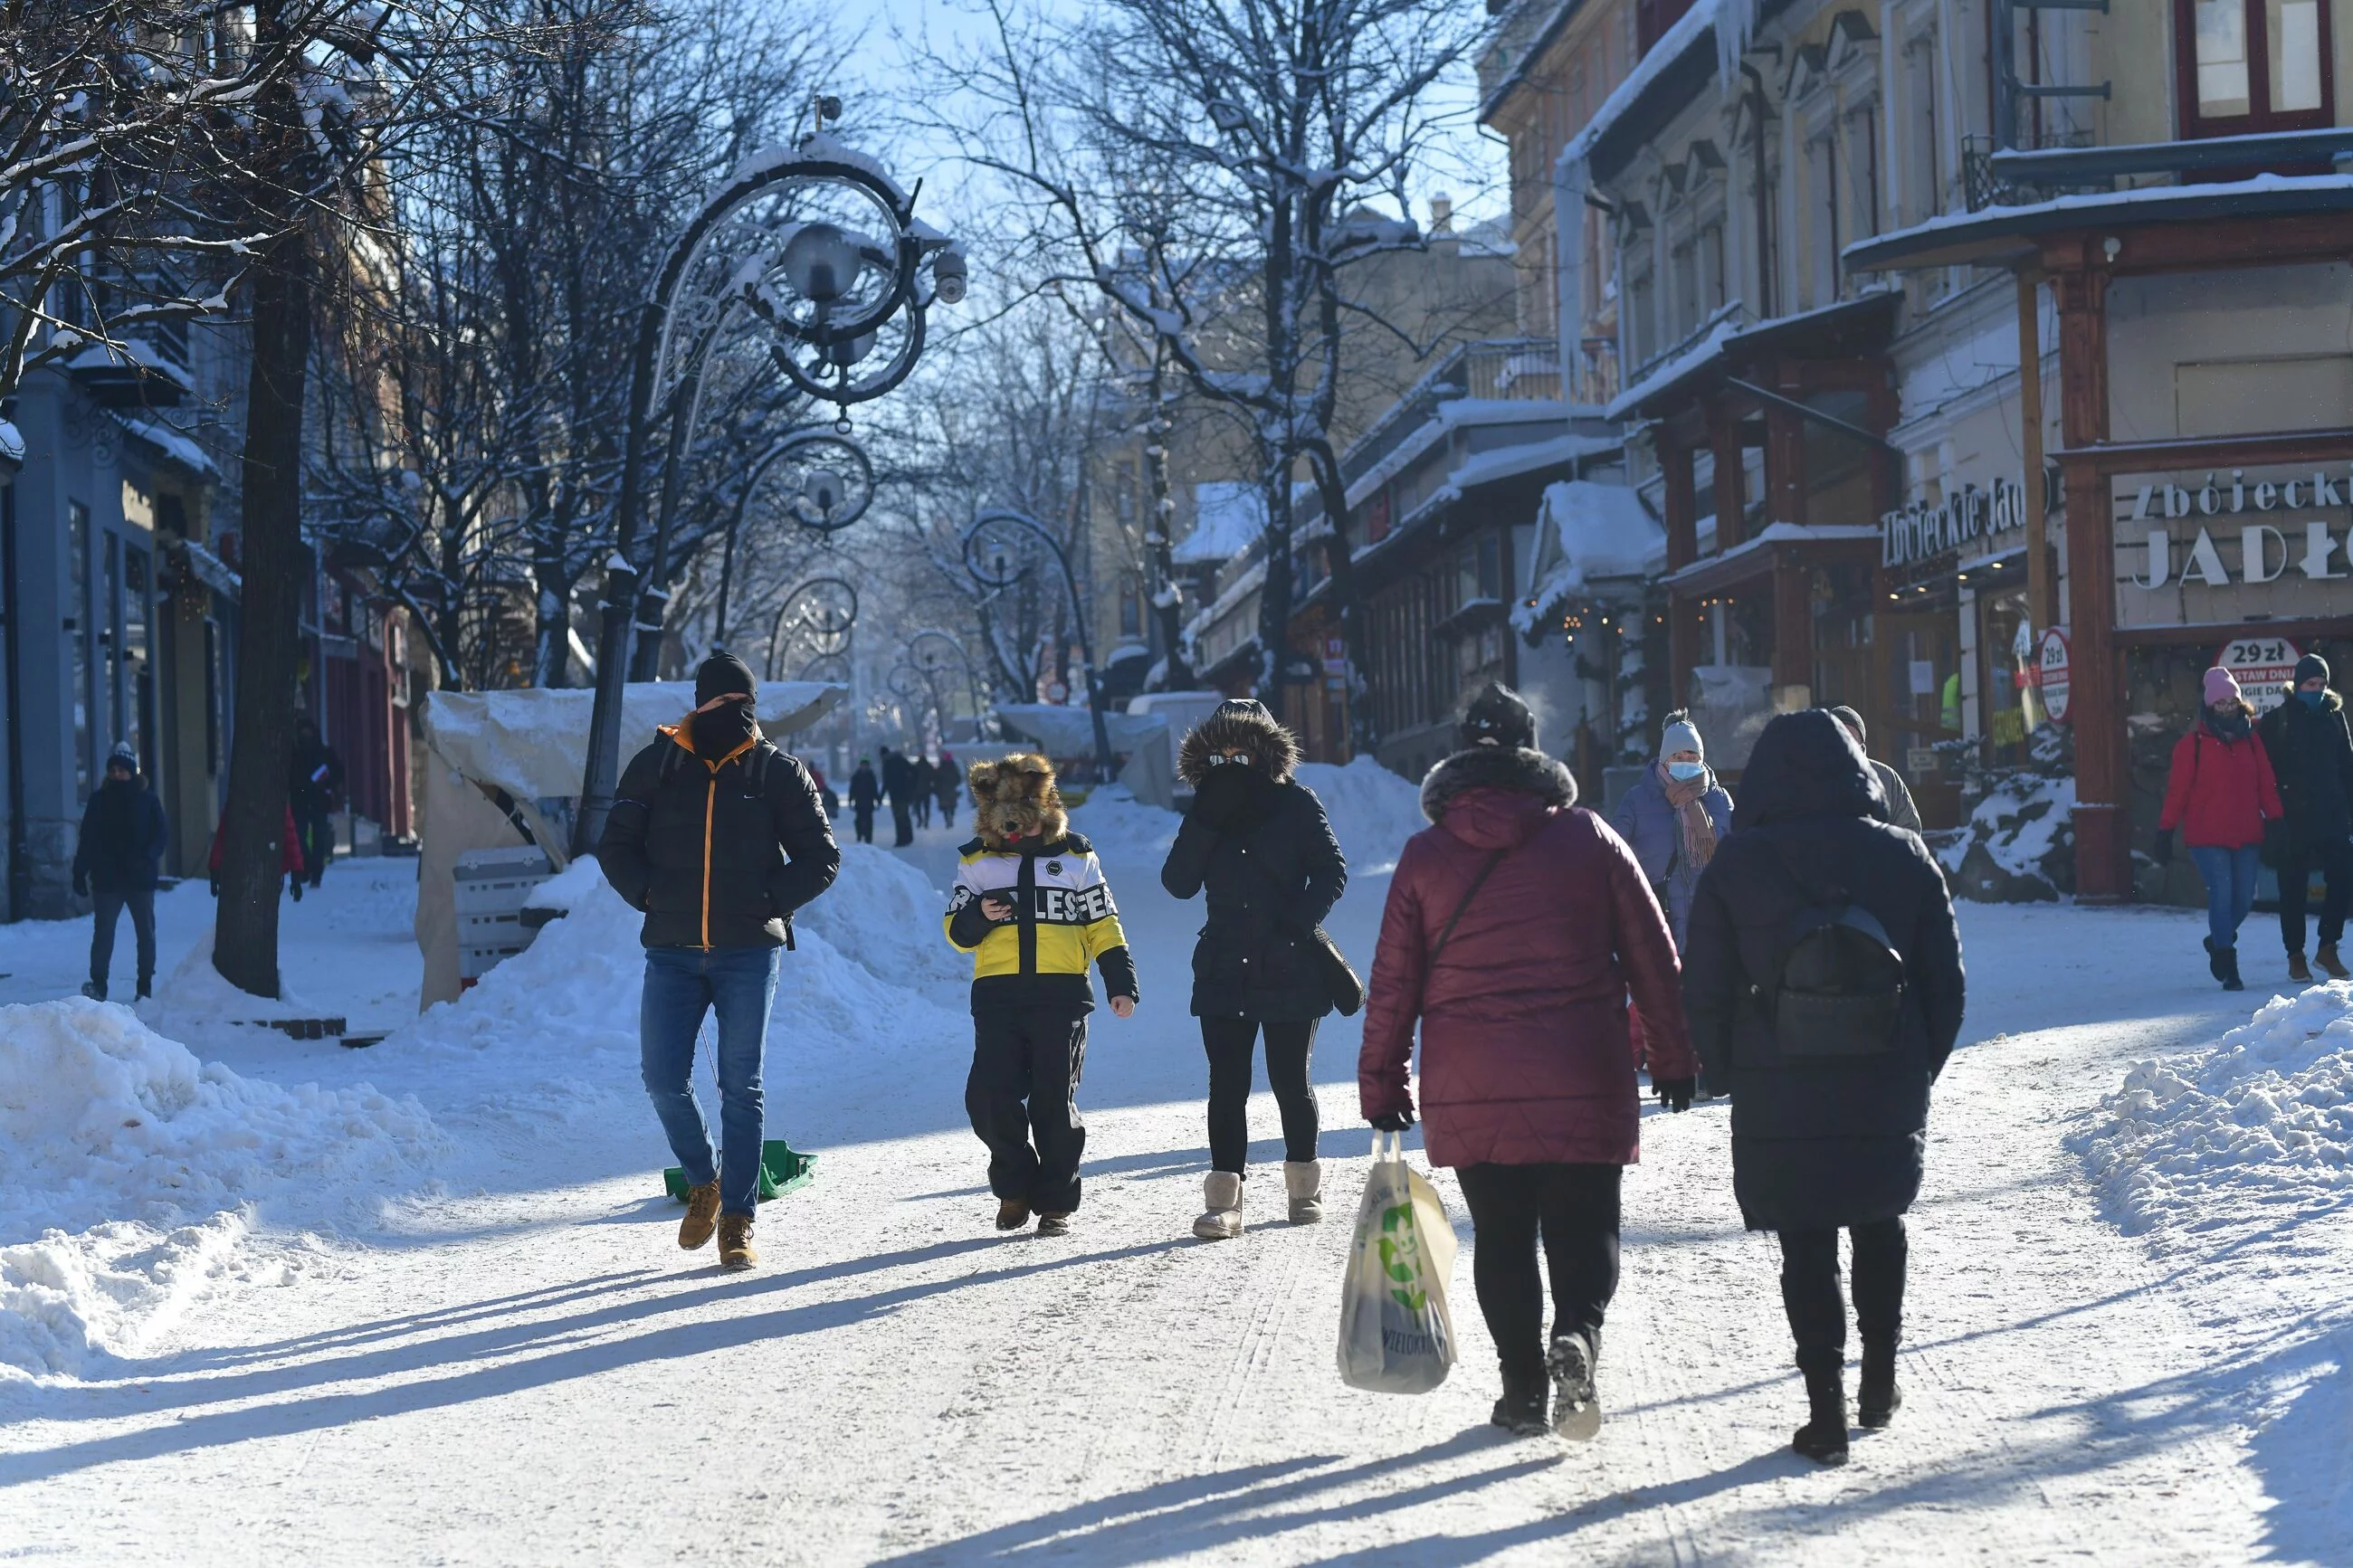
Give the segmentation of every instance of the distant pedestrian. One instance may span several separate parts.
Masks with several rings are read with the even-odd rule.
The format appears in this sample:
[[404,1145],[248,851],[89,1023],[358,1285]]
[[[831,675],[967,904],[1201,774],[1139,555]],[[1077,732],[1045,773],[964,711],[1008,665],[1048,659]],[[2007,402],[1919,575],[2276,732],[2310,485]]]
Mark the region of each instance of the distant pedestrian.
[[[302,900],[306,879],[306,865],[293,813],[290,804],[284,810],[280,846],[280,873],[287,878],[287,889],[295,902]],[[210,890],[216,899],[221,894],[220,875],[223,854],[223,836],[220,826],[216,825],[207,858]]]
[[[637,753],[623,773],[596,851],[605,877],[625,901],[646,915],[640,935],[646,956],[640,1018],[642,1080],[691,1189],[678,1245],[693,1251],[718,1237],[720,1263],[732,1270],[754,1266],[754,1216],[763,1163],[765,1044],[778,979],[779,952],[790,943],[792,915],[831,886],[840,859],[806,766],[765,741],[754,715],[755,680],[747,666],[729,654],[713,653],[696,670],[696,709]],[[705,1015],[716,1014],[716,1068],[721,1104],[721,1149],[716,1154],[691,1083],[697,1039]]]
[[852,814],[856,841],[862,844],[872,844],[875,813],[881,799],[881,788],[871,758],[861,757],[853,773],[849,787],[849,801]]
[[1668,920],[1679,949],[1685,936],[1695,883],[1734,821],[1734,803],[1705,763],[1704,739],[1687,713],[1679,710],[1667,716],[1656,759],[1620,799],[1610,824],[1632,849]]
[[344,764],[335,751],[323,741],[317,722],[308,714],[298,714],[295,722],[295,742],[289,762],[289,805],[294,817],[310,886],[321,887],[324,871],[336,846],[332,815],[341,803],[345,781]]
[[1860,713],[1852,707],[1841,706],[1829,710],[1844,725],[1865,752],[1866,762],[1885,796],[1887,810],[1884,819],[1894,826],[1915,833],[1922,832],[1922,822],[1915,801],[1903,777],[1892,765],[1869,756],[1866,725]]
[[1902,1399],[1894,1379],[1908,1247],[1903,1218],[1921,1186],[1929,1090],[1953,1047],[1964,1016],[1964,977],[1955,916],[1944,877],[1918,837],[1875,819],[1880,799],[1858,742],[1828,712],[1817,710],[1776,717],[1761,733],[1744,770],[1738,824],[1698,882],[1682,984],[1693,1039],[1713,1081],[1731,1094],[1734,1192],[1748,1228],[1778,1232],[1782,1254],[1781,1292],[1809,1400],[1809,1419],[1792,1439],[1797,1452],[1825,1464],[1843,1463],[1849,1448],[1844,1379],[1847,1305],[1840,1294],[1838,1230],[1852,1236],[1852,1305],[1862,1343],[1858,1413],[1865,1427],[1886,1426]]
[[1201,1239],[1226,1239],[1241,1234],[1253,1047],[1263,1036],[1267,1077],[1279,1106],[1285,1148],[1284,1178],[1290,1221],[1306,1223],[1322,1219],[1318,1108],[1309,1075],[1317,1023],[1335,1006],[1332,977],[1316,933],[1346,886],[1345,862],[1319,799],[1292,776],[1300,754],[1296,739],[1257,700],[1227,700],[1183,739],[1177,772],[1196,793],[1162,868],[1163,887],[1180,900],[1206,892],[1206,917],[1194,954],[1191,1011],[1198,1018],[1208,1064],[1208,1127],[1212,1167],[1205,1179],[1205,1211],[1192,1225]]
[[168,847],[169,829],[164,810],[142,774],[135,749],[127,742],[115,745],[108,757],[104,780],[85,807],[72,866],[73,890],[94,900],[89,980],[82,994],[100,1002],[108,998],[111,959],[120,916],[128,909],[135,936],[136,997],[149,998],[157,958],[153,903],[161,859]]
[[2218,666],[2206,669],[2203,679],[2204,706],[2198,721],[2175,746],[2153,857],[2159,865],[2169,864],[2177,826],[2207,889],[2210,930],[2205,941],[2212,975],[2229,991],[2243,990],[2235,943],[2238,931],[2253,905],[2266,823],[2282,819],[2283,808],[2269,755],[2253,730],[2253,710],[2230,671]]
[[840,800],[820,767],[816,763],[804,759],[804,764],[807,770],[829,824],[837,820],[840,812]]
[[2321,656],[2308,654],[2298,659],[2286,700],[2259,722],[2258,731],[2273,767],[2284,817],[2276,857],[2280,923],[2291,980],[2308,983],[2313,977],[2304,957],[2309,882],[2315,871],[2325,875],[2325,894],[2318,919],[2316,963],[2331,979],[2349,977],[2338,950],[2353,894],[2353,736],[2341,699],[2328,688],[2331,669]]
[[956,804],[965,787],[965,777],[959,765],[948,750],[942,748],[934,773],[934,795],[944,828],[953,829]]
[[1089,842],[1071,833],[1051,763],[1040,754],[1018,754],[970,769],[976,839],[964,847],[944,927],[951,944],[973,955],[974,1056],[965,1092],[973,1130],[989,1149],[988,1186],[999,1202],[995,1222],[999,1232],[1021,1229],[1034,1214],[1040,1236],[1063,1236],[1082,1196],[1080,1168],[1087,1134],[1076,1103],[1093,1001],[1089,964],[1099,967],[1114,1016],[1131,1017],[1139,996],[1136,971],[1108,883]]
[[881,788],[889,798],[894,834],[894,847],[902,847],[913,843],[912,813],[914,793],[914,770],[906,756],[887,746],[881,749]]
[[910,763],[912,805],[913,815],[918,826],[928,829],[936,789],[937,770],[930,760],[919,753]]
[[[1463,750],[1435,766],[1421,786],[1422,810],[1434,825],[1408,840],[1391,880],[1369,987],[1358,1073],[1362,1113],[1377,1130],[1402,1131],[1414,1121],[1407,1072],[1419,1023],[1421,1104],[1430,1163],[1455,1168],[1474,1226],[1476,1293],[1501,1362],[1503,1393],[1491,1419],[1517,1433],[1593,1436],[1601,1419],[1594,1384],[1603,1318],[1619,1282],[1621,1168],[1639,1157],[1640,1091],[1627,1026],[1629,995],[1641,1008],[1657,1094],[1672,1111],[1689,1108],[1698,1069],[1685,1032],[1673,940],[1642,869],[1618,834],[1577,802],[1575,776],[1538,750],[1530,710],[1508,688],[1491,683],[1470,706],[1461,730]],[[1555,1311],[1548,1345],[1544,1331],[1540,1241]]]

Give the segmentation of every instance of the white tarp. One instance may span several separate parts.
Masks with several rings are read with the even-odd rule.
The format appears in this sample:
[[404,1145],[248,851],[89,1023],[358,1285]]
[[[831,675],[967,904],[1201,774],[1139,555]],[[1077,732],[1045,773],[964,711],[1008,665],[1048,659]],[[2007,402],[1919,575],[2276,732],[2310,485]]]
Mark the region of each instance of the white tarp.
[[[420,879],[414,930],[426,963],[420,1006],[456,998],[460,991],[452,874],[459,856],[469,850],[535,842],[559,870],[570,858],[567,826],[585,767],[594,692],[587,689],[529,689],[480,692],[433,691],[425,700]],[[635,683],[625,686],[621,733],[623,763],[654,738],[655,725],[677,722],[693,709],[691,684],[683,681]],[[824,682],[763,682],[755,704],[763,730],[773,739],[787,735],[819,719],[846,695],[847,688]],[[511,801],[512,818],[491,797],[500,791]]]
[[[1127,755],[1131,762],[1118,777],[1142,800],[1163,805],[1173,799],[1173,769],[1170,765],[1170,721],[1156,714],[1134,714],[1113,711],[1103,715],[1112,751]],[[1029,703],[999,705],[995,712],[1010,730],[1032,739],[1048,756],[1055,758],[1092,757],[1095,747],[1092,710],[1084,706]]]

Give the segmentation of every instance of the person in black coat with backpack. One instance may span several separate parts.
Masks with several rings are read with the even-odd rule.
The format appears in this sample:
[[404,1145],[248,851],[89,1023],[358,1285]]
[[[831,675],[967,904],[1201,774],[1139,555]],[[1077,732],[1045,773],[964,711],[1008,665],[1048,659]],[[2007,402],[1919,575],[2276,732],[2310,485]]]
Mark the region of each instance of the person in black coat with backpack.
[[1197,794],[1163,867],[1162,882],[1171,896],[1187,900],[1207,889],[1207,919],[1195,951],[1192,1011],[1199,1019],[1209,1064],[1208,1126],[1212,1168],[1205,1182],[1206,1212],[1193,1225],[1196,1236],[1217,1240],[1240,1235],[1253,1044],[1263,1033],[1269,1080],[1278,1100],[1284,1138],[1290,1219],[1300,1224],[1321,1219],[1318,1110],[1308,1076],[1316,1023],[1335,1007],[1334,973],[1317,929],[1345,889],[1346,862],[1314,793],[1292,779],[1299,752],[1295,738],[1254,700],[1225,701],[1183,741],[1177,770]]
[[1903,1219],[1921,1186],[1930,1089],[1956,1043],[1964,1013],[1964,973],[1953,907],[1944,877],[1918,837],[1877,820],[1885,806],[1871,768],[1851,733],[1826,710],[1776,717],[1759,736],[1742,779],[1736,827],[1699,880],[1683,962],[1683,997],[1693,1039],[1711,1080],[1731,1093],[1735,1192],[1747,1227],[1779,1233],[1782,1293],[1810,1401],[1810,1421],[1795,1434],[1797,1451],[1824,1463],[1842,1463],[1849,1449],[1843,1378],[1846,1307],[1840,1291],[1837,1231],[1849,1230],[1853,1240],[1853,1306],[1863,1342],[1859,1410],[1865,1427],[1885,1426],[1902,1400],[1894,1377],[1908,1250]]
[[2348,912],[2353,910],[2353,736],[2341,699],[2328,689],[2331,673],[2327,661],[2315,653],[2299,658],[2286,699],[2256,726],[2271,762],[2284,815],[2275,843],[2281,929],[2290,980],[2303,984],[2314,979],[2305,956],[2309,880],[2316,870],[2325,876],[2325,896],[2318,916],[2316,960],[2329,979],[2346,979],[2349,973],[2338,951]]
[[92,795],[84,812],[72,866],[74,891],[92,897],[94,904],[90,979],[82,994],[100,1002],[107,999],[111,959],[121,914],[129,910],[135,933],[136,997],[150,996],[156,961],[154,903],[160,861],[169,845],[168,824],[162,805],[141,775],[136,749],[124,742],[114,746],[108,758],[104,783]]

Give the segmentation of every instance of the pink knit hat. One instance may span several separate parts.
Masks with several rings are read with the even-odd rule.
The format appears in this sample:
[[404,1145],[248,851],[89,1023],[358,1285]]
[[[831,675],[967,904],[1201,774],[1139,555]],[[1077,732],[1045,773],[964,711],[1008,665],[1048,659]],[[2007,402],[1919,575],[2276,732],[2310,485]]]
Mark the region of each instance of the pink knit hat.
[[2242,690],[2234,676],[2225,668],[2218,666],[2207,668],[2203,678],[2203,701],[2208,706],[2240,700]]

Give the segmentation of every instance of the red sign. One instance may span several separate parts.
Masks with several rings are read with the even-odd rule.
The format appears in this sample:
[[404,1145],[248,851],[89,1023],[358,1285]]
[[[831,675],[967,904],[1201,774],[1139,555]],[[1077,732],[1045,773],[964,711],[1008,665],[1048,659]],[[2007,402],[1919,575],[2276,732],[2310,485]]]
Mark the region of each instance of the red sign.
[[2229,670],[2239,683],[2245,700],[2262,715],[2283,704],[2300,651],[2294,642],[2277,636],[2247,636],[2232,638],[2218,653],[2215,664]]
[[2044,632],[2037,649],[2035,680],[2040,689],[2045,714],[2053,722],[2067,722],[2072,704],[2071,646],[2064,628],[2053,627]]

